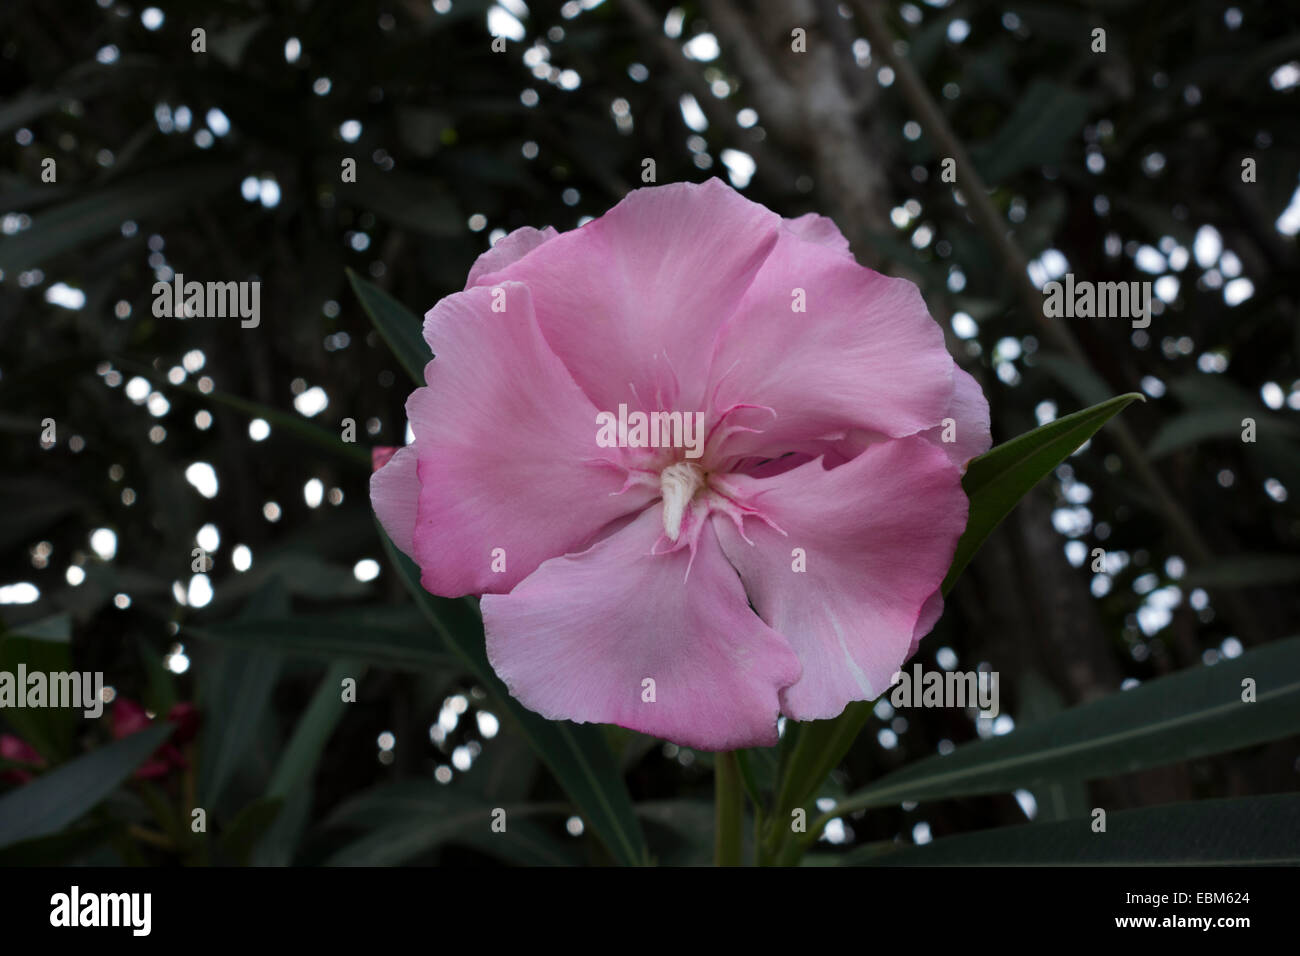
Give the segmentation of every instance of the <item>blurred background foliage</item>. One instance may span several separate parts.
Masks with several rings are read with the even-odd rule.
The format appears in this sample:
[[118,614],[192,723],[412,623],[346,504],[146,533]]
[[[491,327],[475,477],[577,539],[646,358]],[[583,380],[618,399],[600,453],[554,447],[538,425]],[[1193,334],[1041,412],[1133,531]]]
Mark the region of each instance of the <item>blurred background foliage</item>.
[[[300,863],[701,862],[711,854],[713,758],[617,729],[548,725],[501,698],[484,661],[474,605],[412,595],[408,572],[376,530],[368,504],[369,447],[403,443],[409,375],[367,313],[392,330],[460,287],[476,255],[520,225],[573,228],[639,185],[648,158],[660,183],[720,176],[787,217],[815,210],[835,218],[863,263],[917,280],[957,359],[985,385],[998,442],[1119,392],[1148,396],[1056,470],[992,536],[950,596],[946,614],[917,657],[928,668],[989,667],[1001,673],[1002,715],[860,707],[857,738],[818,750],[835,758],[789,806],[832,801],[898,768],[972,740],[1017,739],[1016,727],[1176,671],[1222,667],[1295,631],[1300,590],[1300,390],[1296,231],[1300,230],[1300,10],[1267,2],[713,2],[446,0],[346,4],[189,0],[178,5],[10,0],[0,11],[0,428],[4,432],[0,666],[103,671],[115,697],[98,723],[66,711],[2,712],[0,861]],[[938,793],[832,819],[820,852],[926,842],[966,831],[1186,800],[1294,791],[1299,772],[1294,691],[1274,724],[1197,749],[1195,734],[1155,739],[1155,751],[1036,788],[1007,781],[964,800]],[[1082,280],[1155,282],[1158,312],[1146,331],[1113,319],[1044,321],[1032,288],[1069,271]],[[151,287],[177,273],[199,280],[261,280],[261,321],[154,318]],[[793,749],[744,755],[745,782],[764,800]],[[174,722],[173,753],[142,763],[166,733],[131,721],[132,702]],[[949,137],[970,153],[955,190],[938,175]],[[995,225],[960,191],[975,172],[987,185]],[[1279,644],[1274,672],[1296,674],[1296,648]],[[488,830],[493,807],[508,810],[509,840]],[[207,833],[192,833],[192,808],[205,808]],[[1245,416],[1257,420],[1257,442],[1240,441]],[[212,553],[207,574],[193,567],[196,546]],[[356,703],[339,701],[344,679],[357,681]],[[343,418],[356,421],[356,444],[341,442]],[[357,161],[356,183],[339,180],[345,158]],[[793,29],[806,30],[807,53],[791,51]],[[197,730],[175,707],[197,706]]]

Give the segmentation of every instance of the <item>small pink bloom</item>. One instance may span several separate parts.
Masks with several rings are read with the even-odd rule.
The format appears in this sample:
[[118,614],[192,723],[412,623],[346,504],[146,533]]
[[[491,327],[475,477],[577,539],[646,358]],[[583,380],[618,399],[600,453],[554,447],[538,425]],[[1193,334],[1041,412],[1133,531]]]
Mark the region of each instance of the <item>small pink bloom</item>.
[[[173,705],[167,716],[167,720],[177,725],[171,737],[144,763],[136,770],[134,776],[141,779],[151,779],[165,776],[173,770],[187,768],[188,762],[179,748],[194,739],[197,733],[199,718],[197,710],[192,704],[183,702]],[[152,722],[142,705],[124,696],[118,696],[114,701],[112,718],[113,722],[112,733],[116,740],[141,731],[148,727]]]
[[172,737],[172,742],[179,746],[183,746],[193,740],[197,735],[201,720],[197,709],[194,704],[187,702],[177,702],[168,712],[167,719],[178,726]]
[[[481,594],[488,657],[517,699],[549,718],[613,723],[704,750],[774,744],[778,713],[799,720],[833,717],[849,702],[877,697],[941,614],[940,586],[965,523],[968,503],[959,483],[966,461],[990,447],[988,405],[974,380],[956,367],[914,284],[859,267],[832,221],[812,214],[788,221],[712,180],[636,190],[603,216],[570,233],[517,229],[478,259],[465,290],[442,299],[426,316],[423,334],[436,355],[406,407],[415,439],[371,476],[372,505],[395,544],[419,564],[425,589],[442,596]],[[656,448],[599,439],[601,421],[619,414],[676,413],[703,426],[693,449],[684,430]]]
[[[45,767],[45,759],[22,738],[11,734],[0,734],[0,759],[29,766],[33,768]],[[22,768],[12,768],[0,772],[0,780],[22,784],[31,780],[33,775],[27,770]]]
[[372,449],[372,470],[377,471],[389,462],[395,453],[399,450],[397,446],[377,446]]

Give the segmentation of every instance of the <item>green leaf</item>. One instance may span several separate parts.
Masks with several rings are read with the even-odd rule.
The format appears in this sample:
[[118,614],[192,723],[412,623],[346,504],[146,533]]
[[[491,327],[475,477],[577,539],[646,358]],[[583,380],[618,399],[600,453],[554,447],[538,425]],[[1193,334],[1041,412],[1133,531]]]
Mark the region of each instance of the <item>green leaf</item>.
[[962,484],[970,500],[970,511],[966,529],[958,543],[954,559],[941,588],[946,595],[986,538],[1033,486],[1082,445],[1110,419],[1134,400],[1146,400],[1138,393],[1127,393],[1056,420],[1017,437],[976,458],[969,465]]
[[342,701],[342,680],[351,676],[359,682],[366,668],[358,662],[345,659],[334,663],[325,674],[283,751],[264,797],[283,799],[282,809],[269,829],[258,842],[251,859],[254,866],[286,866],[292,863],[295,849],[307,824],[315,794],[312,784],[322,753],[348,706]]
[[[41,672],[46,674],[71,671],[70,646],[66,641],[58,638],[59,629],[68,623],[57,617],[19,627],[0,638],[0,671],[16,675],[19,665],[24,665],[28,673]],[[48,707],[8,707],[0,710],[0,715],[9,725],[50,763],[57,763],[71,752],[75,726],[85,707],[60,708]],[[52,627],[55,636],[24,636],[29,633],[50,635]]]
[[309,786],[326,744],[342,716],[347,705],[342,701],[342,681],[349,677],[359,681],[366,668],[356,661],[344,660],[334,664],[326,673],[298,724],[291,739],[283,751],[267,791],[266,797],[286,797],[295,789]]
[[260,798],[249,803],[235,818],[221,836],[221,850],[239,865],[247,865],[254,849],[276,820],[283,806],[283,798],[277,796]]
[[775,785],[777,765],[775,747],[756,747],[735,751],[737,760],[745,790],[754,806],[762,811],[768,807]]
[[[1050,189],[1044,195],[1037,197],[1024,220],[1015,232],[1015,240],[1027,258],[1037,258],[1047,249],[1055,246],[1061,228],[1070,209],[1064,189]],[[1109,397],[1113,390],[1105,386],[1097,397],[1080,397],[1085,404],[1091,404]],[[981,241],[975,237],[967,237],[963,244]],[[1034,357],[1035,365],[1042,354],[1036,353]]]
[[235,190],[239,170],[234,167],[206,162],[183,167],[154,169],[128,180],[118,181],[80,198],[34,213],[32,226],[19,236],[0,242],[0,271],[8,273],[41,265],[50,258],[88,242],[118,233],[124,220],[146,220],[152,223],[181,214],[190,205],[226,187]]
[[48,112],[56,108],[68,98],[68,94],[63,91],[41,93],[28,89],[13,99],[0,103],[0,133],[4,133]]
[[1255,420],[1257,433],[1268,433],[1275,436],[1300,437],[1300,427],[1284,419],[1252,410],[1250,409],[1196,409],[1171,418],[1162,425],[1148,446],[1148,455],[1153,461],[1182,448],[1209,440],[1230,438],[1239,441],[1243,430],[1243,418],[1250,417]]
[[350,269],[346,271],[353,288],[367,314],[398,360],[417,386],[424,386],[424,367],[434,356],[422,336],[422,325],[419,319],[383,289],[363,279]]
[[[466,600],[458,602],[433,597],[421,586],[419,568],[393,545],[381,528],[380,532],[388,555],[414,600],[449,649],[463,661],[477,679],[515,720],[518,726],[583,815],[586,822],[620,864],[639,865],[648,862],[648,850],[629,795],[614,758],[598,726],[547,720],[526,708],[512,697],[487,660],[481,624],[470,627],[464,624],[471,606]],[[448,617],[461,620],[460,626],[448,626]]]
[[[454,197],[434,187],[426,177],[387,172],[371,168],[359,177],[357,182],[334,187],[339,198],[370,210],[389,222],[435,238],[463,238],[465,234],[464,218]],[[338,175],[336,166],[330,170],[336,180]],[[352,275],[355,286],[356,277]]]
[[1178,583],[1184,587],[1227,588],[1270,587],[1300,580],[1300,557],[1289,554],[1244,554],[1224,558],[1211,564],[1190,568]]
[[172,673],[164,666],[162,655],[144,639],[137,639],[136,645],[142,668],[146,674],[147,683],[143,698],[146,708],[153,713],[167,715],[176,702]]
[[26,638],[34,640],[67,644],[71,637],[71,613],[60,613],[33,621],[9,627],[5,636]]
[[280,756],[263,798],[282,800],[280,812],[252,849],[250,859],[255,866],[287,866],[293,862],[295,849],[308,822],[315,795],[312,783],[323,752],[347,707],[342,698],[342,681],[350,676],[360,682],[366,668],[358,662],[345,659],[336,662],[328,669]]
[[[328,814],[324,821],[325,828],[345,827],[363,829],[377,828],[399,817],[427,815],[457,802],[464,804],[470,799],[466,794],[426,779],[405,779],[386,783],[382,783],[343,801]],[[485,804],[480,800],[474,804],[481,812]]]
[[269,20],[268,16],[263,15],[225,29],[211,37],[207,45],[214,56],[232,70],[239,68],[245,52],[253,38]]
[[1196,409],[1238,409],[1247,415],[1260,408],[1258,396],[1222,375],[1197,372],[1171,379],[1168,383],[1168,391],[1189,407]]
[[270,696],[282,666],[280,655],[267,649],[222,648],[205,666],[201,705],[204,715],[198,793],[201,805],[210,809],[216,805],[235,770],[257,736],[257,730],[270,702]]
[[[330,817],[327,825],[372,828],[363,836],[339,850],[325,862],[330,866],[387,866],[403,864],[445,844],[469,845],[502,860],[523,865],[569,865],[579,862],[570,849],[528,818],[541,814],[565,813],[564,806],[518,804],[495,806],[433,782],[409,780],[379,787],[341,805]],[[505,831],[493,831],[494,811],[504,810]]]
[[185,628],[189,633],[206,640],[254,648],[272,648],[286,653],[325,659],[359,659],[373,665],[402,670],[445,670],[457,662],[428,637],[425,619],[413,609],[363,608],[318,615],[307,615],[279,618],[261,618],[231,621],[200,628]]
[[[662,866],[712,866],[712,854],[715,829],[715,808],[710,801],[692,798],[642,801],[636,805],[637,815],[653,835],[657,858]],[[752,828],[748,824],[743,828],[741,858],[750,858],[752,850]]]
[[39,866],[44,867],[59,866],[81,861],[114,835],[124,832],[124,826],[116,823],[92,823],[83,826],[67,829],[51,835],[18,842],[0,850],[0,866],[9,867]]
[[[282,545],[272,545],[261,553],[251,569],[228,580],[210,606],[210,610],[229,613],[228,609],[245,601],[268,583],[274,581],[290,596],[330,602],[369,596],[374,589],[371,583],[358,581],[351,565],[323,559],[318,552],[314,553],[304,544],[307,537],[300,529],[291,540]],[[325,527],[337,529],[349,523],[347,515],[337,514]],[[367,537],[373,524],[365,528]]]
[[53,834],[79,819],[124,782],[170,735],[174,726],[165,723],[155,725],[92,751],[46,773],[0,798],[0,848]]
[[1090,367],[1063,355],[1040,352],[1033,357],[1035,365],[1042,368],[1081,401],[1089,405],[1094,405],[1106,401],[1111,391],[1105,380]]
[[[1083,781],[1058,781],[1043,784],[1033,790],[1040,822],[1069,819],[1086,815],[1089,807],[1087,800],[1087,784]],[[1058,714],[1066,709],[1064,698],[1038,671],[1030,669],[1023,673],[1020,683],[1020,711],[1017,715],[1017,725],[1023,727]]]
[[9,553],[28,546],[40,538],[43,532],[70,513],[90,511],[90,503],[75,487],[54,480],[49,475],[0,478],[0,499],[6,503],[5,521],[0,528],[0,552]]
[[[1085,780],[1131,772],[1232,750],[1300,733],[1300,637],[1293,637],[1252,650],[1241,657],[1163,677],[1016,728],[1011,734],[963,744],[947,756],[932,756],[887,775],[843,801],[832,811],[835,815],[902,802],[1002,792],[1058,780]],[[1256,701],[1243,703],[1243,679],[1255,680]]]
[[[156,73],[158,63],[149,56],[126,53],[111,64],[102,64],[96,61],[80,60],[75,66],[50,80],[54,91],[37,91],[30,88],[12,99],[0,103],[0,133],[8,132],[73,101],[79,101],[84,105],[101,97],[120,95],[121,88],[137,82],[146,73]],[[39,183],[30,191],[56,193],[62,189],[54,184]],[[0,204],[5,210],[23,208],[11,204],[10,195],[7,191]],[[3,176],[6,189],[12,189],[17,176]],[[119,166],[122,157],[119,151],[114,166]]]
[[146,364],[115,356],[112,363],[122,370],[132,372],[151,380],[159,389],[188,394],[203,401],[209,401],[226,406],[245,415],[250,419],[262,418],[274,429],[284,432],[290,437],[368,468],[371,463],[371,451],[363,445],[342,441],[341,434],[322,427],[304,419],[298,414],[280,410],[242,397],[215,390],[206,393],[187,383],[177,385],[170,382],[162,372]]
[[848,854],[844,863],[863,865],[1242,865],[1300,864],[1300,794],[1275,795],[1199,801],[1108,813],[1105,833],[1093,832],[1091,818],[999,828],[944,838],[924,846],[908,847],[892,853]]
[[[443,844],[453,843],[472,846],[506,861],[528,866],[574,865],[577,861],[572,855],[556,850],[557,843],[535,824],[523,819],[510,820],[506,833],[493,833],[490,829],[492,807],[477,806],[443,811],[436,815],[414,818],[377,829],[339,851],[327,860],[325,866],[389,866],[402,864]],[[519,814],[522,808],[502,808],[509,814]]]
[[[201,669],[200,708],[204,715],[198,785],[199,804],[212,812],[241,759],[255,740],[283,662],[281,655],[273,650],[261,647],[254,649],[219,647]],[[289,601],[283,589],[274,578],[256,594],[238,620],[255,620],[261,615],[286,612]]]
[[912,34],[909,38],[907,54],[919,74],[924,75],[928,73],[947,45],[947,35],[951,22],[957,15],[955,11],[944,14],[938,14],[931,18],[927,18],[926,23]]
[[1088,117],[1089,98],[1078,90],[1040,79],[1033,81],[1020,97],[1013,112],[990,140],[971,149],[972,159],[990,187],[1002,184],[1018,172],[1033,167],[1058,163],[1064,158],[1066,148],[1076,140]]
[[767,821],[760,862],[765,863],[780,860],[794,837],[790,827],[793,812],[800,808],[811,813],[814,798],[821,796],[824,784],[851,748],[873,711],[874,701],[850,702],[838,717],[826,720],[802,722],[788,721],[782,741],[778,774],[779,788],[771,817]]
[[791,811],[804,805],[816,795],[823,782],[846,755],[872,713],[874,701],[862,701],[849,703],[843,713],[836,718],[798,723],[788,720],[783,741],[779,791],[770,825],[769,838],[774,841],[788,833]]

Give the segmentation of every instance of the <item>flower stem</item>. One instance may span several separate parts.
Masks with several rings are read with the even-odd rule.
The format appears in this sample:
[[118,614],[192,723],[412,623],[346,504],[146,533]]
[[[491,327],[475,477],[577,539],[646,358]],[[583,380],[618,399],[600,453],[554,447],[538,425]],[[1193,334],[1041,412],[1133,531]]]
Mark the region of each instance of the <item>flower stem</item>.
[[139,824],[130,824],[128,828],[128,833],[137,840],[167,851],[175,851],[176,847],[172,840],[163,834]]
[[715,764],[715,866],[742,866],[743,825],[744,821],[744,797],[737,757],[733,751],[717,753]]

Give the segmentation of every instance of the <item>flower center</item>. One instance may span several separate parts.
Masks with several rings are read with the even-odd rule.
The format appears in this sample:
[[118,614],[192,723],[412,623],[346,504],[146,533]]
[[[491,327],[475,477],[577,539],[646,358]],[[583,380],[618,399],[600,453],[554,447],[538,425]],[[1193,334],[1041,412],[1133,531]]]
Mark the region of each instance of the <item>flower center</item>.
[[663,516],[665,533],[669,540],[676,542],[680,534],[683,517],[687,508],[694,497],[706,484],[704,470],[692,461],[681,460],[663,469],[660,476],[660,487],[663,503]]

